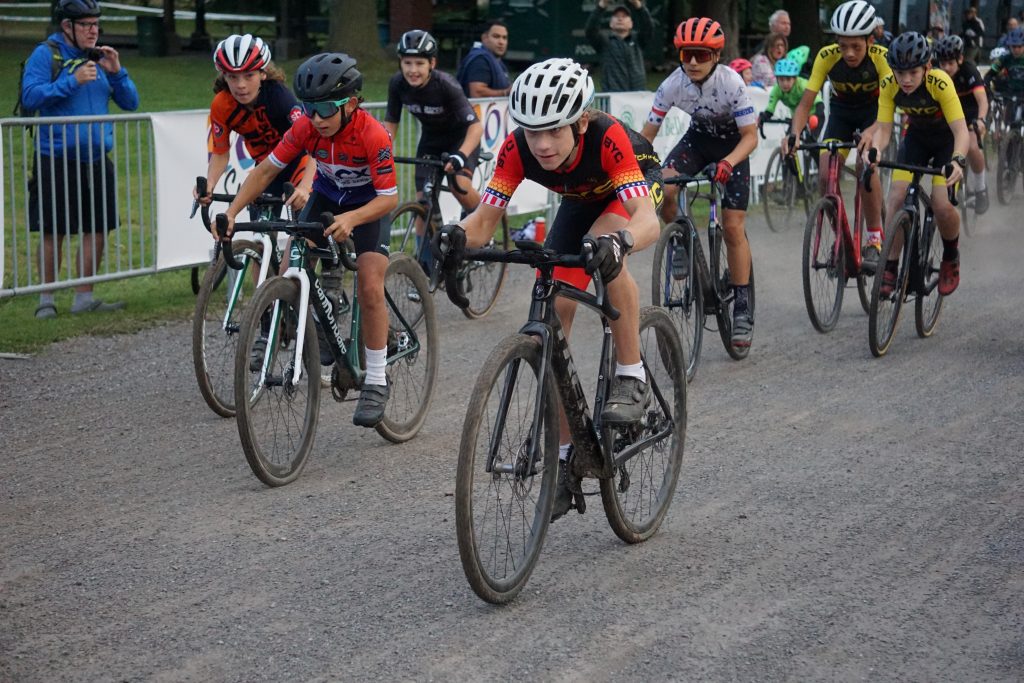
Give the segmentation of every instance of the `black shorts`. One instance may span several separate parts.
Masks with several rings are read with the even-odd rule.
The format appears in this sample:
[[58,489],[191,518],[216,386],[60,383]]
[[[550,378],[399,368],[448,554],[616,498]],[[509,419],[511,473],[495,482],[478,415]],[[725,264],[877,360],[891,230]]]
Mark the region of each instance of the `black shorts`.
[[[434,141],[426,142],[421,138],[418,145],[416,154],[417,158],[427,158],[438,159],[442,153],[454,154],[458,153],[464,138],[448,143],[439,144]],[[415,186],[417,192],[422,192],[425,184],[434,170],[432,167],[417,165],[415,172]],[[471,178],[478,165],[478,156],[481,150],[479,145],[469,156],[466,160],[466,164],[459,173]]]
[[[930,167],[943,167],[951,161],[954,147],[954,135],[947,125],[922,127],[910,125],[907,129],[899,147],[898,162],[912,165]],[[912,177],[911,172],[898,170],[893,173],[893,181],[909,181]],[[945,184],[945,179],[941,176],[933,176],[932,185]]]
[[77,234],[81,232],[108,232],[118,227],[116,196],[116,173],[110,158],[104,157],[94,162],[81,162],[61,157],[40,156],[29,180],[29,230],[35,232],[43,231],[52,235]]
[[[352,232],[350,236],[354,243],[357,257],[363,253],[372,252],[379,253],[386,257],[390,255],[390,221],[377,220],[358,225]],[[341,206],[314,190],[299,216],[298,221],[314,221],[322,213],[326,211],[336,215],[361,208],[366,203]],[[329,245],[325,236],[313,241],[320,247],[325,248]]]
[[[712,163],[716,163],[724,158],[735,149],[740,140],[739,136],[724,138],[713,137],[705,133],[698,133],[691,128],[667,155],[664,166],[672,169],[683,175],[695,175]],[[725,185],[725,193],[721,205],[726,209],[746,211],[749,202],[750,182],[750,170],[749,159],[745,159],[734,167],[732,174]]]
[[838,140],[842,142],[852,142],[856,131],[862,132],[877,121],[877,99],[863,105],[853,106],[845,105],[833,98],[828,118],[822,140]]

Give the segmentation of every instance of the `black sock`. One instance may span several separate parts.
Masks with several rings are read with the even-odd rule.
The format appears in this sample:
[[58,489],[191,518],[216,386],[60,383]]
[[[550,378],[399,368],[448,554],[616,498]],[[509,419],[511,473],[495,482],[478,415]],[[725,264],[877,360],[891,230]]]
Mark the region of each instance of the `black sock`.
[[885,267],[886,271],[896,274],[898,270],[898,260],[887,260]]
[[735,294],[734,307],[734,313],[747,312],[749,311],[749,285],[734,285]]
[[943,245],[943,260],[949,261],[957,259],[959,254],[958,249],[958,244],[959,238],[957,237],[951,240],[942,239]]

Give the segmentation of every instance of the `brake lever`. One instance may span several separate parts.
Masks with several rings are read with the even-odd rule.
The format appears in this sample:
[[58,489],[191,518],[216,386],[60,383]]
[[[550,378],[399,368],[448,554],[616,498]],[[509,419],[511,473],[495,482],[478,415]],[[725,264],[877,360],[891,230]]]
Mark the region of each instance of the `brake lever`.
[[208,185],[207,178],[203,176],[198,176],[196,180],[197,197],[194,201],[192,209],[189,217],[190,221],[196,214],[200,206],[199,198],[207,194]]

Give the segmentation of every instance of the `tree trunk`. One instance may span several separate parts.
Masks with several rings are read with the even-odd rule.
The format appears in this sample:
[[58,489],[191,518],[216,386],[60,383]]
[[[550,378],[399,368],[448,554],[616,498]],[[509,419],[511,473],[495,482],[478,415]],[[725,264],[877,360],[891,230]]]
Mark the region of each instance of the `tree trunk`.
[[783,0],[783,6],[789,13],[792,27],[792,31],[788,41],[791,49],[800,45],[808,45],[811,49],[811,60],[824,43],[824,37],[819,27],[819,2],[815,0],[811,1],[805,0]]
[[176,33],[174,11],[175,13],[175,0],[163,0],[163,26],[168,55],[176,55],[181,53],[181,48],[179,39]]
[[378,39],[377,8],[377,0],[330,0],[330,23],[327,50],[344,52],[354,57],[360,62],[380,63],[387,59]]
[[693,0],[692,5],[692,16],[703,16],[713,18],[721,24],[725,33],[726,42],[722,52],[721,62],[726,63],[740,55],[739,48],[739,0]]

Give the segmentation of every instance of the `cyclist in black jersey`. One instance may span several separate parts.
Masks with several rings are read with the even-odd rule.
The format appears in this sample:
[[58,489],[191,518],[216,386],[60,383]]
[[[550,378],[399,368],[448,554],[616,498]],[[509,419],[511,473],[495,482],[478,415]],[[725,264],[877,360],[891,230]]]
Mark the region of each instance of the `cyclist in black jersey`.
[[[393,140],[397,131],[403,106],[421,123],[421,132],[416,157],[438,157],[442,152],[450,155],[445,171],[456,174],[458,186],[466,194],[454,193],[464,209],[468,211],[476,207],[480,199],[479,193],[472,187],[472,176],[476,167],[483,127],[457,81],[447,73],[436,70],[437,42],[428,32],[420,30],[412,30],[403,34],[396,47],[400,60],[400,71],[392,77],[388,89],[388,101],[383,123]],[[416,170],[416,187],[419,199],[429,173],[429,167],[418,166]]]
[[979,144],[979,135],[983,143],[986,131],[985,124],[989,106],[987,93],[983,79],[976,66],[964,58],[964,42],[960,36],[952,35],[939,40],[933,47],[938,66],[951,77],[961,104],[966,121],[978,128],[978,136],[970,135],[970,148],[967,154],[969,165],[967,176],[967,189],[968,197],[973,197],[975,214],[981,215],[986,212],[989,206],[986,174],[985,159]]

